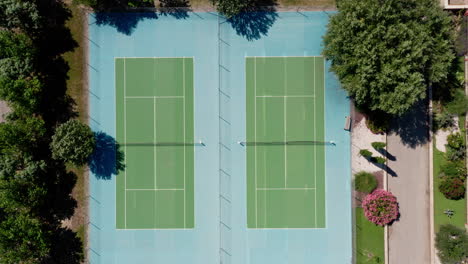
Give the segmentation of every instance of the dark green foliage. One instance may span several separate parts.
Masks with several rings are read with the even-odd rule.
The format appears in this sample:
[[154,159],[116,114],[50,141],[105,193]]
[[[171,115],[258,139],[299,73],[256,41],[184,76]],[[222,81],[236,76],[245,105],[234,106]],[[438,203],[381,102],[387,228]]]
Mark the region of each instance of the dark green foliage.
[[377,181],[375,177],[372,173],[362,171],[360,172],[355,174],[354,185],[356,190],[360,192],[366,193],[370,193],[377,188]]
[[3,212],[0,208],[0,249],[1,263],[13,264],[18,263],[41,263],[41,259],[45,258],[49,254],[51,241],[50,240],[50,233],[46,229],[45,223],[25,212],[20,211],[7,213]]
[[38,30],[42,26],[43,20],[39,13],[38,7],[34,1],[28,0],[2,0],[0,3],[0,28],[13,29],[20,29],[31,34]]
[[372,157],[372,152],[368,151],[370,150],[365,149],[361,149],[359,152],[359,154],[363,157],[368,159]]
[[0,123],[0,153],[7,154],[12,154],[20,152],[29,152],[37,147],[45,133],[44,121],[41,119],[33,117],[29,117],[24,119],[19,119],[13,120],[9,122],[4,123]]
[[460,160],[464,159],[466,153],[466,149],[465,145],[464,140],[460,133],[456,133],[448,136],[447,139],[448,144],[446,145],[447,149],[447,158],[452,161],[456,160]]
[[375,134],[382,134],[386,133],[389,128],[390,124],[390,117],[387,115],[378,113],[374,113],[370,115],[369,115],[367,119],[366,120],[366,124],[369,129]]
[[465,194],[465,185],[464,181],[458,178],[445,178],[440,182],[439,187],[439,191],[448,199],[454,200],[458,200],[463,198]]
[[438,113],[434,115],[433,121],[434,131],[436,131],[440,129],[445,129],[452,128],[456,126],[454,118],[455,116],[445,111],[441,112],[443,113]]
[[468,108],[468,99],[465,95],[464,91],[459,89],[457,89],[454,93],[453,100],[446,105],[447,111],[452,114],[457,115],[463,115],[467,112]]
[[343,87],[360,107],[373,111],[380,111],[393,115],[400,115],[404,113],[418,101],[425,98],[428,85],[446,80],[448,70],[455,57],[454,48],[454,28],[450,17],[440,6],[438,1],[432,0],[341,0],[339,4],[339,13],[332,17],[328,26],[328,31],[324,39],[325,46],[324,54],[332,63],[331,69],[337,74]]
[[88,161],[88,157],[93,153],[95,142],[94,134],[88,126],[76,120],[70,120],[59,126],[52,137],[52,142],[50,146],[52,151],[52,157],[55,159],[59,159],[76,166],[80,166],[84,164]]
[[6,212],[14,212],[18,210],[33,211],[44,206],[46,202],[47,188],[44,183],[43,178],[46,177],[46,165],[44,161],[33,161],[29,158],[15,157],[11,155],[0,158],[0,207]]
[[438,255],[440,259],[443,264],[454,264],[459,263],[468,257],[468,237],[465,230],[456,227],[452,225],[448,224],[449,225],[442,225],[439,231],[436,235],[435,241],[435,245],[438,250]]
[[217,10],[223,15],[227,17],[228,18],[232,17],[246,10],[255,0],[212,0],[213,4],[216,5]]
[[386,163],[386,159],[382,157],[378,156],[376,157],[372,157],[371,161],[378,164],[384,164]]
[[131,6],[133,8],[138,7],[154,7],[154,1],[148,0],[74,0],[75,3],[82,4],[86,6],[88,6],[98,11],[106,11],[106,9],[119,9],[117,8],[124,9]]
[[382,142],[372,142],[371,144],[373,148],[377,150],[381,150],[385,148],[386,147],[386,143]]
[[464,160],[458,160],[456,161],[450,161],[446,163],[441,166],[441,173],[438,177],[451,178],[458,178],[464,180],[466,179],[467,171],[465,165]]

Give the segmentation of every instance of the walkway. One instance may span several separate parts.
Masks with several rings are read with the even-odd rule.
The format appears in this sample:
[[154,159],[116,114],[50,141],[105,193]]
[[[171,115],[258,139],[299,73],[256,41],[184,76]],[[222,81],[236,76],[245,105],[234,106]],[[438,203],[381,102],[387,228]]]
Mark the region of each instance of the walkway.
[[393,176],[389,174],[388,179],[388,189],[398,198],[400,209],[400,219],[389,228],[389,264],[430,264],[430,212],[429,208],[430,204],[429,179],[429,155],[428,132],[426,108],[426,102],[418,105],[411,113],[400,119],[394,127],[394,132],[389,134],[387,140],[389,153],[397,158],[393,161],[389,161],[388,165],[394,172]]

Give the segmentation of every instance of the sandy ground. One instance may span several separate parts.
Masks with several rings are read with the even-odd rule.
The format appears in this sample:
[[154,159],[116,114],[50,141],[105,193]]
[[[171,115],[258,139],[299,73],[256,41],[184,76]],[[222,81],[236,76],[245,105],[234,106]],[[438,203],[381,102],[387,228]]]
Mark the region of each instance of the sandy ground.
[[374,156],[383,156],[371,147],[371,142],[385,142],[385,135],[377,135],[372,133],[367,127],[365,123],[365,117],[356,113],[353,119],[352,138],[352,170],[353,174],[362,171],[374,172],[381,171],[381,169],[377,167],[372,163],[363,157],[358,154],[361,149],[366,149],[372,152]]
[[[448,129],[445,131],[441,129],[440,130],[436,132],[435,136],[436,142],[436,147],[439,151],[446,152],[447,137],[448,135],[460,132],[458,126],[453,127],[455,128],[449,129]],[[455,123],[458,124],[458,117],[455,117]]]
[[10,112],[10,109],[8,105],[7,106],[7,102],[2,100],[1,102],[0,100],[0,123],[3,122],[5,122],[5,118],[6,114]]

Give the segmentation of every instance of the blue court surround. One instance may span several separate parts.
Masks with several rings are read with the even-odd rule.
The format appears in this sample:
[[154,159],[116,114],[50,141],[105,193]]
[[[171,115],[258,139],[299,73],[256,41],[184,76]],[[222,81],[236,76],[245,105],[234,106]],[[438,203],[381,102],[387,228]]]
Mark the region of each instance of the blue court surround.
[[350,143],[349,134],[343,130],[344,119],[349,113],[349,101],[334,75],[327,70],[325,81],[326,88],[325,97],[326,140],[333,140],[338,144],[326,148],[326,229],[247,229],[246,217],[246,171],[245,148],[236,143],[245,140],[245,56],[320,56],[322,48],[321,43],[330,14],[323,12],[278,12],[267,31],[250,40],[243,36],[215,13],[189,13],[185,19],[178,19],[172,16],[160,16],[154,19],[141,20],[130,34],[122,34],[113,26],[96,24],[93,14],[89,16],[90,124],[94,131],[102,131],[115,138],[115,126],[114,57],[194,57],[195,115],[195,140],[202,140],[206,147],[195,147],[195,228],[190,230],[115,230],[115,175],[106,180],[90,174],[90,194],[89,257],[90,263],[111,263],[218,264],[272,264],[301,263],[338,264],[352,263],[352,233]]

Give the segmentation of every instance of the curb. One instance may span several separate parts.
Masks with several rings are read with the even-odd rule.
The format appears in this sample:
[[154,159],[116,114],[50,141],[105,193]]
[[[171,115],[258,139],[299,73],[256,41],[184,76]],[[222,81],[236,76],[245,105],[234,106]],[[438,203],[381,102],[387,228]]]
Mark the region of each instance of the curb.
[[433,181],[434,177],[433,172],[433,131],[432,133],[433,127],[433,113],[432,92],[432,88],[430,85],[429,90],[429,130],[429,161],[429,192],[430,198],[429,196],[430,205],[429,209],[430,217],[430,257],[430,263],[435,264],[435,250],[434,239],[435,234],[434,223],[434,190]]
[[[384,263],[389,264],[389,242],[388,225],[385,225],[384,230],[384,256],[385,260]],[[384,190],[388,191],[388,174],[387,170],[384,170]],[[386,147],[388,150],[388,144],[387,133],[385,133],[385,141]],[[388,160],[386,162],[387,164],[385,165],[388,165]]]

